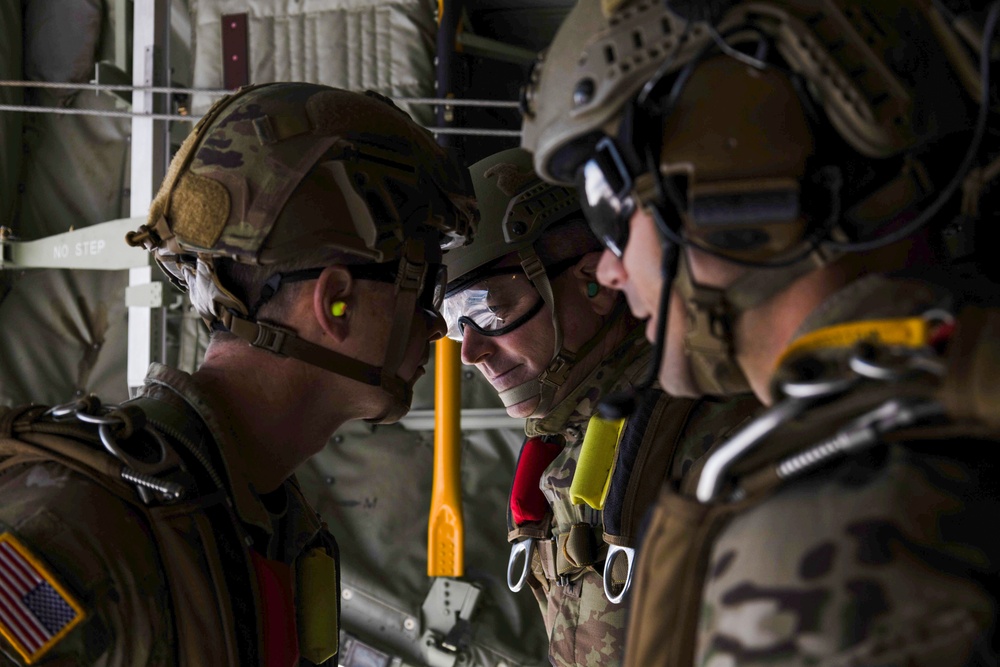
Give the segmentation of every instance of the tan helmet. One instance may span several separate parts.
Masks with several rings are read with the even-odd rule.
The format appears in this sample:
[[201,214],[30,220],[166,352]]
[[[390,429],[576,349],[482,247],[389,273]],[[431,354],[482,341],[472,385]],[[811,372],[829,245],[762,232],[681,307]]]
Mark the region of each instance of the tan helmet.
[[449,290],[460,284],[467,275],[510,253],[532,248],[534,244],[548,228],[574,214],[582,220],[579,202],[574,189],[549,185],[542,180],[533,172],[531,155],[522,149],[516,148],[499,152],[475,163],[469,170],[481,218],[475,241],[448,252],[444,260],[448,268]]
[[[247,87],[218,101],[198,123],[176,155],[151,207],[147,224],[129,235],[128,243],[145,246],[172,280],[190,294],[192,303],[211,328],[228,330],[252,344],[384,388],[408,403],[410,387],[395,375],[419,296],[433,290],[441,248],[457,247],[471,238],[476,214],[467,172],[417,124],[385,98],[306,83],[277,83]],[[256,305],[242,302],[220,279],[216,262],[223,258],[239,263],[263,266],[290,261],[319,268],[334,263],[396,263],[397,302],[387,359],[380,368],[351,360],[297,338],[293,332],[256,319]]]
[[[530,154],[518,148],[499,152],[476,163],[469,168],[481,217],[474,242],[445,254],[449,280],[444,309],[450,336],[460,338],[464,325],[462,295],[501,259],[513,253],[517,253],[521,269],[541,297],[536,308],[527,313],[528,319],[537,315],[543,305],[548,307],[554,330],[554,354],[545,370],[537,377],[500,392],[499,397],[508,407],[537,396],[539,400],[532,416],[544,416],[551,406],[556,392],[564,383],[572,367],[604,337],[605,329],[578,350],[571,352],[565,349],[551,281],[561,269],[577,263],[581,249],[567,245],[556,259],[550,259],[548,267],[539,255],[538,241],[556,225],[576,220],[583,221],[578,198],[574,189],[547,184],[532,171]],[[591,247],[596,250],[599,246],[595,238]]]
[[548,307],[552,323],[554,342],[552,357],[545,369],[536,377],[500,392],[499,396],[507,408],[535,397],[539,399],[532,416],[540,417],[548,414],[558,391],[577,362],[588,354],[607,334],[609,326],[603,327],[577,350],[571,352],[563,346],[563,328],[559,321],[559,310],[551,281],[580,260],[580,254],[600,247],[596,239],[587,238],[584,242],[563,243],[555,258],[550,251],[544,261],[540,255],[540,241],[550,232],[557,234],[559,224],[584,220],[575,190],[547,183],[539,178],[531,168],[531,155],[520,148],[513,148],[488,157],[469,167],[479,206],[480,220],[475,239],[469,244],[446,253],[444,261],[448,268],[448,288],[444,311],[449,327],[449,335],[460,339],[466,326],[471,326],[484,335],[503,335],[504,329],[483,332],[470,318],[464,317],[467,290],[492,271],[499,260],[516,252],[520,264],[512,270],[521,269],[539,294],[539,301],[521,320],[504,328],[511,330],[540,313],[543,305]]
[[[953,188],[955,167],[978,148],[979,125],[970,143],[975,101],[984,97],[968,47],[929,1],[895,0],[875,6],[855,0],[730,2],[718,22],[690,22],[652,0],[580,0],[536,68],[527,89],[523,145],[534,152],[537,172],[553,182],[566,183],[601,171],[588,166],[598,157],[622,172],[583,192],[605,192],[622,183],[629,188],[605,212],[630,211],[640,204],[654,213],[667,242],[696,247],[752,268],[725,293],[693,284],[682,259],[678,288],[689,310],[688,352],[706,361],[700,367],[710,394],[745,388],[732,355],[731,325],[739,313],[771,297],[797,277],[847,252],[860,252],[886,244],[926,223]],[[583,207],[594,227],[595,210]]]
[[631,4],[608,16],[601,0],[580,0],[567,16],[550,45],[541,55],[532,70],[524,95],[522,147],[533,153],[535,170],[545,181],[574,186],[577,168],[603,134],[614,134],[623,107],[651,79],[668,55],[678,49],[685,22],[666,8],[666,3],[652,0]]
[[[945,98],[935,107],[935,117],[928,117],[914,102],[929,93],[946,98],[951,95],[980,97],[975,64],[931,3],[908,0],[895,0],[871,10],[865,2],[838,0],[818,6],[809,0],[781,0],[735,3],[716,26],[686,20],[670,10],[668,3],[651,0],[581,0],[566,18],[552,42],[536,64],[526,88],[522,145],[534,154],[536,172],[550,182],[573,184],[577,167],[603,134],[615,134],[623,111],[650,81],[674,73],[713,52],[713,44],[725,43],[727,47],[754,42],[760,34],[772,40],[789,71],[801,76],[811,97],[843,139],[863,155],[879,158],[893,156],[923,141],[968,126],[967,110]],[[747,109],[753,102],[717,89],[717,101]],[[941,54],[939,59],[927,57],[927,53]]]

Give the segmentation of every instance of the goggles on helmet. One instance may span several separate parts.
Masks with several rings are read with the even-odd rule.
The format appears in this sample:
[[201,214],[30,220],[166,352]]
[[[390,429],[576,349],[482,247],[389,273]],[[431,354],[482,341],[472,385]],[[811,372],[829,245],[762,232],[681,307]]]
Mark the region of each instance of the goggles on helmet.
[[[447,268],[442,264],[428,262],[417,301],[418,306],[430,316],[436,318],[441,311],[447,282]],[[325,267],[315,268],[274,274],[265,283],[260,297],[251,310],[250,315],[254,318],[261,307],[285,284],[317,279]],[[359,280],[367,280],[392,284],[397,282],[401,261],[397,259],[386,263],[345,265],[352,278]]]
[[[452,293],[445,298],[443,314],[448,326],[447,337],[462,342],[466,327],[470,327],[479,334],[492,337],[505,335],[519,328],[539,313],[544,305],[544,300],[520,265],[485,269],[469,287]],[[554,264],[545,271],[551,281],[579,262],[580,257],[572,257]]]

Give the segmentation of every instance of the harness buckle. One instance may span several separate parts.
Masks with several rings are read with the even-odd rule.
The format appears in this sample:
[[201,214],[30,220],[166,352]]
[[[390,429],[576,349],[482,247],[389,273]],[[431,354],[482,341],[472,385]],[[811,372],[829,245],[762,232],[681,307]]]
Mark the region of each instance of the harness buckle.
[[[603,572],[603,582],[604,592],[609,601],[615,604],[620,604],[623,600],[630,588],[634,567],[635,549],[631,547],[626,547],[615,545],[609,545],[604,567]],[[627,564],[626,577],[621,589],[617,594],[612,593],[613,579],[613,569],[614,563],[620,554],[626,558]]]
[[[531,561],[534,553],[534,546],[535,538],[530,538],[514,543],[512,546],[507,568],[507,584],[509,589],[513,592],[519,592],[523,587],[527,579],[530,568]],[[518,556],[523,553],[524,555],[524,562],[522,570],[518,579],[515,582],[513,578],[514,569],[514,565]]]
[[407,256],[401,257],[397,286],[402,291],[409,291],[419,293],[423,286],[426,272],[426,264],[422,262],[414,262],[409,260]]
[[252,346],[264,349],[276,354],[280,355],[286,339],[290,335],[294,335],[292,331],[263,322],[257,322],[257,334],[255,339],[251,343]]

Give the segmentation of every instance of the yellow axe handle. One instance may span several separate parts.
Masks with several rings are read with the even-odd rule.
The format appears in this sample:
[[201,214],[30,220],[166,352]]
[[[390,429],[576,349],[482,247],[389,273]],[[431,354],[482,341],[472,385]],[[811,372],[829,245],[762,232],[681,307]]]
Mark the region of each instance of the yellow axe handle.
[[428,576],[461,577],[464,573],[464,531],[461,496],[460,381],[460,345],[446,337],[436,342],[435,361],[435,417],[433,482],[428,532]]

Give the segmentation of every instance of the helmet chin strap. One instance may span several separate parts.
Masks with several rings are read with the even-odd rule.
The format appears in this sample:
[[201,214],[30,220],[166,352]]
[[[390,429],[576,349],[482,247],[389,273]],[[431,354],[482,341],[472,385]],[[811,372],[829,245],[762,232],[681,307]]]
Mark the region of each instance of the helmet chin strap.
[[580,353],[573,353],[563,348],[563,338],[557,312],[553,290],[544,266],[533,247],[529,245],[518,252],[523,270],[548,307],[551,314],[554,334],[554,354],[545,370],[537,377],[498,393],[498,395],[506,408],[538,396],[540,400],[530,416],[535,417],[546,414],[553,402],[556,393],[566,380]]
[[394,399],[382,414],[365,420],[370,423],[391,423],[397,421],[409,411],[412,400],[413,382],[399,376],[398,372],[409,346],[410,334],[420,292],[428,270],[423,241],[412,240],[407,243],[396,280],[396,296],[391,329],[383,363],[377,366],[352,358],[330,349],[299,338],[294,331],[267,322],[254,320],[235,313],[232,309],[224,309],[219,319],[225,328],[254,347],[264,349],[280,356],[287,356],[336,374],[372,386],[379,387]]
[[826,261],[815,252],[795,264],[779,268],[751,268],[727,288],[714,288],[695,282],[685,253],[681,253],[678,272],[673,284],[684,304],[688,321],[684,344],[695,386],[702,394],[724,396],[750,391],[750,385],[735,357],[734,331],[737,321],[743,313],[763,303],[782,291],[796,279],[822,266]]
[[599,331],[576,352],[567,351],[563,345],[563,338],[557,315],[554,295],[550,281],[540,260],[532,246],[519,251],[522,268],[549,308],[552,319],[555,339],[554,354],[545,370],[537,377],[498,393],[498,395],[506,408],[538,396],[539,401],[529,418],[545,417],[552,408],[556,394],[566,381],[570,373],[578,361],[586,357],[604,337],[618,318],[614,314],[606,319]]
[[406,245],[397,276],[395,305],[392,327],[382,367],[382,388],[393,397],[393,402],[381,416],[364,420],[370,423],[393,423],[399,421],[411,408],[413,392],[413,383],[400,377],[398,372],[409,346],[411,330],[419,296],[428,272],[424,242],[419,240],[409,240]]

